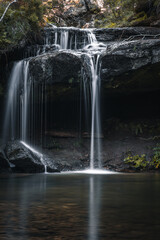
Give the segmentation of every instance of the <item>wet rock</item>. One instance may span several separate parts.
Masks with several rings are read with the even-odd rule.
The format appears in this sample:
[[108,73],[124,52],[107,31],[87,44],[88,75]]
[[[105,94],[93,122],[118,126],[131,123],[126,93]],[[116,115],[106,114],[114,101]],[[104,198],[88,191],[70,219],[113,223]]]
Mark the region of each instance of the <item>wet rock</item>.
[[[41,173],[45,172],[45,165],[46,167],[47,172],[51,173],[63,171],[67,171],[77,169],[82,169],[83,167],[81,163],[81,160],[73,158],[70,162],[68,159],[65,159],[65,154],[64,157],[55,157],[49,154],[45,153],[43,154],[43,158],[42,158],[32,151],[23,145],[21,142],[17,141],[12,141],[7,143],[5,149],[4,149],[6,156],[8,159],[8,165],[5,166],[7,167],[11,167],[12,172],[17,173]],[[7,164],[7,162],[4,163]]]
[[145,36],[149,36],[149,35],[153,38],[155,36],[160,34],[160,29],[152,27],[125,27],[123,28],[108,28],[94,29],[94,34],[95,34],[98,41],[101,42],[106,42],[121,41],[126,40],[131,37],[138,38],[142,38]]
[[12,171],[12,172],[25,173],[37,173],[44,172],[44,166],[38,157],[30,151],[18,141],[10,141],[12,142],[8,142],[4,150],[7,157],[10,163],[13,164]]
[[148,65],[153,65],[160,62],[160,40],[156,39],[151,39],[153,40],[137,40],[129,42],[116,43],[108,46],[108,49],[101,59],[102,60],[101,75],[101,80],[104,81],[108,81],[113,77],[132,71],[134,71]]
[[43,146],[43,150],[45,158],[44,158],[46,162],[46,165],[51,167],[52,168],[56,168],[60,171],[61,171],[81,170],[87,168],[89,165],[89,158],[88,154],[90,143],[90,139],[86,139],[84,144],[81,143],[79,139],[70,137],[64,137],[64,133],[62,137],[62,135],[58,137],[47,137],[45,146]]
[[160,27],[160,20],[156,20],[158,21],[154,21],[151,25],[153,27]]
[[108,160],[104,162],[103,167],[105,169],[118,172],[124,172],[122,171],[127,172],[131,169],[130,168],[129,166],[124,164],[122,160],[120,161],[117,160],[119,159],[114,159],[115,158],[111,159],[108,159]]
[[80,14],[81,16],[87,12],[86,8],[84,7],[86,6],[82,6],[78,8],[71,7],[66,11],[64,12],[64,16],[65,18],[69,18],[72,17],[70,18],[78,17]]
[[48,166],[47,167],[47,172],[53,172],[52,168],[53,169],[57,169],[56,173],[57,172],[65,171],[69,171],[77,169],[81,169],[83,168],[79,166],[79,164],[80,166],[79,161],[72,162],[74,161],[69,161],[63,157],[58,158],[56,157],[57,158],[51,157],[46,157],[45,160]]
[[67,82],[71,79],[73,79],[73,82],[78,82],[79,80],[81,68],[81,62],[80,58],[76,55],[72,54],[68,52],[63,52],[59,53],[58,52],[51,54],[47,54],[35,57],[30,62],[30,74],[33,80],[38,82],[52,83],[63,82]]
[[[159,38],[160,34],[160,29],[154,28],[134,27],[129,28],[103,29],[95,29],[94,32],[96,35],[98,41],[100,42],[104,50],[106,45],[107,50],[102,54],[101,59],[101,80],[106,83],[110,84],[111,80],[115,88],[116,83],[116,79],[112,79],[114,78],[132,72],[136,72],[137,70],[149,65],[153,65],[160,62],[160,42]],[[83,66],[89,77],[90,73],[90,68],[88,67],[87,56],[85,53],[85,48],[82,53],[83,54],[79,54],[67,51],[58,52],[53,49],[53,53],[41,55],[31,59],[30,62],[30,72],[32,80],[39,83],[44,82],[48,84],[55,83],[64,83],[72,81],[72,83],[79,83],[80,80],[81,68]],[[76,31],[78,42],[82,38],[84,39],[86,32],[74,28],[69,30],[71,35],[71,33]],[[54,31],[60,31],[61,29],[46,28],[46,34],[50,40],[50,36],[54,35]]]
[[5,156],[4,151],[3,153],[3,149],[0,149],[0,173],[6,173],[11,172],[10,164],[9,163]]

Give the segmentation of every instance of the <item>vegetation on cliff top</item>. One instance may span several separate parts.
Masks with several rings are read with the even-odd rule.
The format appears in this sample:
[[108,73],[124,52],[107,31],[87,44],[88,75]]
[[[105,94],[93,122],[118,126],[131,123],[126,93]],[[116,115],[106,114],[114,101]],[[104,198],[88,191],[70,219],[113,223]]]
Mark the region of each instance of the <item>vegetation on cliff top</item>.
[[55,24],[66,25],[78,26],[83,27],[103,27],[105,28],[110,27],[135,26],[139,25],[142,26],[150,26],[153,22],[160,27],[160,22],[157,22],[158,19],[160,19],[160,0],[140,0],[142,1],[136,0],[53,0],[51,5],[51,1],[47,1],[50,3],[50,11],[48,11],[48,20],[55,23]]
[[133,26],[151,26],[155,24],[155,25],[160,26],[160,22],[159,21],[157,22],[158,19],[160,19],[160,1],[158,0],[140,0],[142,1],[136,0],[104,0],[104,6],[106,10],[103,15],[103,16],[100,20],[97,18],[96,22],[96,26],[99,27],[112,27]]
[[[41,0],[20,0],[22,1],[18,1],[10,6],[3,19],[0,23],[0,50],[8,49],[10,47],[18,45],[21,40],[25,39],[29,39],[33,33],[37,33],[44,22],[43,17],[43,16],[45,12],[45,6],[43,5]],[[4,11],[5,11],[6,7],[10,1],[0,1],[0,15],[1,17]]]
[[[45,22],[53,23],[59,26],[93,27],[110,27],[135,26],[160,26],[160,0],[98,0],[51,0],[47,1],[39,0],[17,0],[17,2],[11,5],[2,21],[0,21],[0,50],[6,50],[13,46],[18,45],[23,39],[28,40],[35,34],[36,35]],[[0,17],[2,16],[8,4],[12,0],[0,0]]]

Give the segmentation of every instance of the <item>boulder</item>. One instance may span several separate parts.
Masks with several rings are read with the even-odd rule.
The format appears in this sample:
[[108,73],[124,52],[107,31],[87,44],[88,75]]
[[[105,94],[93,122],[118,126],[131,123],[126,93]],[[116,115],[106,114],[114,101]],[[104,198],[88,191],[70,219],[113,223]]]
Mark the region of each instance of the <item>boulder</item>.
[[[46,167],[47,172],[59,172],[62,170],[70,170],[74,168],[75,167],[80,168],[79,163],[78,161],[74,161],[74,165],[73,162],[72,160],[70,164],[68,162],[63,160],[63,159],[52,156],[46,153],[43,154],[43,156],[34,149],[35,148],[31,149],[27,147],[19,141],[11,141],[6,144],[4,151],[8,160],[4,161],[3,159],[3,165],[7,168],[11,168],[13,173],[41,173],[45,172],[45,165]],[[0,168],[2,164],[1,157],[0,155],[0,157]]]
[[24,173],[37,173],[44,172],[44,166],[39,158],[39,157],[34,154],[21,143],[22,142],[16,141],[12,141],[7,143],[5,149],[4,149],[6,156],[11,164],[13,164],[12,170],[13,172]]
[[5,155],[2,148],[0,151],[0,173],[6,173],[11,172],[10,164],[9,163],[5,156]]
[[62,51],[64,52],[57,52],[49,54],[41,55],[31,59],[30,64],[30,73],[31,77],[35,82],[42,83],[44,82],[48,84],[65,82],[69,82],[71,78],[74,82],[79,82],[80,73],[81,69],[81,60],[79,56],[75,54],[73,54],[67,51]]
[[[76,154],[71,156],[70,159],[67,158],[69,154],[70,153],[66,153],[65,149],[64,152],[62,149],[62,153],[58,156],[58,155],[53,157],[51,156],[47,156],[45,157],[45,161],[47,164],[47,172],[53,172],[53,169],[57,169],[58,170],[54,172],[68,171],[81,170],[83,170],[84,169],[84,165],[80,158],[80,152],[78,156],[78,158]],[[67,156],[67,157],[64,156],[68,155]]]

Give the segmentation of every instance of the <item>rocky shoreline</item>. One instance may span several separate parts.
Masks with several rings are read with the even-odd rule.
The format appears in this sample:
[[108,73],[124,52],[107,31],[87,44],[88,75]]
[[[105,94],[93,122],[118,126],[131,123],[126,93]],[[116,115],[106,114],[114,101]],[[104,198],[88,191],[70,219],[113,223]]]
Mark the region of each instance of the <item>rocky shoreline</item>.
[[[90,164],[90,156],[89,152],[90,146],[90,139],[85,137],[80,139],[73,136],[69,138],[67,135],[61,137],[49,136],[44,148],[38,151],[43,152],[43,159],[39,158],[41,157],[26,147],[19,141],[11,141],[1,147],[0,158],[0,173],[45,173],[45,166],[48,173],[52,173],[66,171],[72,171],[88,169]],[[122,131],[117,135],[111,134],[106,138],[102,137],[102,151],[101,156],[102,160],[102,169],[125,173],[152,172],[159,172],[159,169],[154,166],[149,165],[153,158],[154,154],[153,150],[159,141],[159,137],[155,137],[147,138],[146,136],[142,136],[142,134],[136,136],[135,134],[131,135],[126,134]],[[133,164],[125,162],[125,159],[129,156],[139,156],[140,160],[142,155],[145,155],[145,162],[147,163],[145,167],[143,165],[135,166],[136,162]],[[97,164],[95,160],[95,169]]]

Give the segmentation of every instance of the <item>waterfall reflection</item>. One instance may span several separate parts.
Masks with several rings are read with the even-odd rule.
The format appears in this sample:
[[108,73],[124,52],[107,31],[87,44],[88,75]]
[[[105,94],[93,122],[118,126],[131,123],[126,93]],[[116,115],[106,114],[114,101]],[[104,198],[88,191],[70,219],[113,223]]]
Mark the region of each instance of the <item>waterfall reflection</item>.
[[159,225],[160,221],[160,208],[159,204],[160,194],[160,175],[137,174],[129,175],[124,174],[114,175],[104,175],[72,174],[39,174],[35,175],[25,175],[9,177],[0,177],[0,240],[42,240],[46,239],[65,240],[91,240],[112,239],[116,240],[125,239],[158,240],[160,233]]
[[89,177],[89,218],[88,235],[89,233],[88,239],[91,240],[98,240],[99,238],[100,217],[101,201],[101,181],[99,177],[94,175]]
[[[2,225],[0,224],[0,233],[6,234],[4,239],[30,239],[29,235],[30,233],[28,227],[30,220],[30,215],[29,211],[33,208],[32,204],[36,201],[38,205],[40,198],[42,202],[45,198],[46,194],[46,185],[47,185],[46,181],[47,179],[45,174],[43,177],[35,176],[31,176],[27,177],[27,176],[17,178],[13,177],[10,177],[7,181],[7,185],[4,192],[4,198],[6,203],[8,203],[8,208],[4,207],[5,211],[4,212],[2,208],[1,211],[0,222],[1,223],[2,218],[1,217],[3,217],[3,223]],[[2,238],[3,239],[3,235]]]

